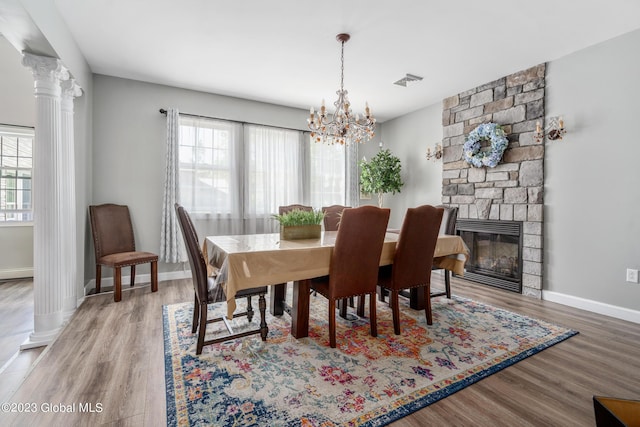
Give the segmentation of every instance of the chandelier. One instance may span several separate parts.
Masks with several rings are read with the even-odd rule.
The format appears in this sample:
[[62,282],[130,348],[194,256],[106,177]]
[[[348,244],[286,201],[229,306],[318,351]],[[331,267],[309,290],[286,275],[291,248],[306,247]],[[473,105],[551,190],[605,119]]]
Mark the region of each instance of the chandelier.
[[343,145],[350,142],[363,143],[371,139],[376,134],[374,133],[376,120],[371,113],[367,102],[365,105],[365,112],[362,117],[358,114],[353,114],[348,97],[348,93],[344,88],[344,45],[350,38],[350,34],[342,33],[335,37],[341,44],[341,71],[340,90],[336,91],[338,98],[334,103],[335,111],[332,115],[327,113],[323,98],[320,109],[315,113],[313,107],[310,110],[310,117],[307,119],[308,127],[311,131],[311,137],[316,142],[320,142],[332,144],[337,143]]

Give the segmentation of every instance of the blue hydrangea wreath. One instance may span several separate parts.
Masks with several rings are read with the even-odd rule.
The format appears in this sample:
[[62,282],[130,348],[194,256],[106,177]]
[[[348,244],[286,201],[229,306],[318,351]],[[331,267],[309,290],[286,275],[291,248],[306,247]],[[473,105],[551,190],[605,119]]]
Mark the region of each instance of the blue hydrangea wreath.
[[[465,161],[475,167],[495,167],[499,163],[508,144],[508,140],[505,131],[500,125],[493,122],[481,124],[467,135],[463,148],[463,157]],[[488,141],[491,143],[489,151],[481,150],[481,141]]]

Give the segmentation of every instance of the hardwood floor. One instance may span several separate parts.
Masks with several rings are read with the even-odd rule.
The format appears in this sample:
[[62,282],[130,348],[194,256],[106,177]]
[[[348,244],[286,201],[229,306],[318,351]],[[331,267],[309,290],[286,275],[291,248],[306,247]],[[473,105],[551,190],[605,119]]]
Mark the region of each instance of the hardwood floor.
[[23,351],[19,350],[21,344],[28,339],[29,335],[33,330],[33,283],[31,279],[18,279],[0,282],[0,402],[6,402],[20,384],[29,371],[32,365],[42,352],[44,347]]
[[[38,414],[0,414],[0,425],[79,425],[157,426],[166,424],[163,347],[161,305],[192,300],[192,288],[188,279],[160,283],[158,293],[151,293],[149,287],[139,287],[123,295],[122,303],[114,303],[111,293],[87,298],[58,338],[43,355],[10,402],[37,404]],[[592,395],[600,395],[634,399],[640,398],[640,325],[474,284],[454,278],[452,282],[453,293],[578,330],[580,334],[524,360],[392,424],[397,427],[434,425],[459,426],[585,426],[594,425]],[[75,413],[42,413],[42,404],[69,405],[75,403]],[[101,412],[78,412],[79,403],[101,405]],[[434,282],[439,282],[441,275],[434,274]]]

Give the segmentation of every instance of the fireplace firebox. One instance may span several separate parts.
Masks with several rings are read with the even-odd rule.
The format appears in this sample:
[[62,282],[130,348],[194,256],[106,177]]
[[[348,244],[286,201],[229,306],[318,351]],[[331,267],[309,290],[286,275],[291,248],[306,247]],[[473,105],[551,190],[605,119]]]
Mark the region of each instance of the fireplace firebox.
[[522,293],[522,223],[517,221],[458,219],[456,225],[456,230],[465,242],[471,254],[465,266],[465,279],[515,292]]

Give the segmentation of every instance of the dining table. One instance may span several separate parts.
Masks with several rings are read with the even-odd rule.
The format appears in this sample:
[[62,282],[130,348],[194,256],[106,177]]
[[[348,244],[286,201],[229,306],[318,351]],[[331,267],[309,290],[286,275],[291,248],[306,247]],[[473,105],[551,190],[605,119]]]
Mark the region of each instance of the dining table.
[[[328,275],[332,251],[336,241],[337,231],[322,231],[320,238],[297,240],[282,240],[279,233],[215,236],[207,236],[205,240],[209,263],[219,270],[215,280],[215,286],[223,286],[227,304],[227,317],[231,319],[236,308],[235,296],[238,291],[260,286],[271,285],[270,294],[270,310],[272,315],[280,316],[286,311],[291,315],[291,333],[294,338],[308,337],[310,281],[314,278]],[[449,270],[460,276],[464,276],[464,265],[470,252],[460,236],[448,235],[440,235],[437,240],[433,263],[437,267]],[[380,266],[392,264],[399,233],[386,232],[380,259]],[[293,282],[292,305],[287,304],[285,300],[286,286],[287,282]]]

